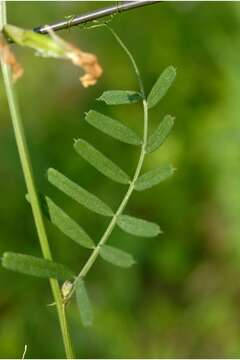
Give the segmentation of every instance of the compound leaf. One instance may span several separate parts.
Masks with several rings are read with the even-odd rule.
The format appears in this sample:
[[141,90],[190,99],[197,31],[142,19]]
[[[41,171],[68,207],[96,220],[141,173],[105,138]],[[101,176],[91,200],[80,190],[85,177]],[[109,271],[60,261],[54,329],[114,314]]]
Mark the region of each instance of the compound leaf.
[[69,269],[63,265],[49,260],[28,255],[10,252],[4,252],[2,259],[2,266],[10,270],[38,277],[45,278],[54,278],[60,280],[67,280],[74,277],[74,273]]
[[74,142],[74,147],[76,151],[82,158],[88,162],[93,166],[100,172],[106,176],[114,181],[124,184],[128,184],[130,181],[129,177],[123,170],[90,144],[83,139],[79,139]]
[[118,140],[122,141],[122,142],[134,145],[141,145],[142,142],[140,138],[134,131],[123,124],[119,121],[111,118],[93,110],[90,110],[86,115],[85,120],[90,124],[96,128]]
[[169,134],[174,124],[174,117],[173,117],[170,115],[166,115],[158,127],[149,138],[147,143],[146,152],[149,153],[153,152],[154,151],[160,147],[162,145]]
[[160,226],[154,223],[127,215],[119,215],[117,219],[117,223],[120,228],[124,231],[128,233],[136,236],[145,237],[154,237],[161,233]]
[[150,188],[156,185],[170,177],[174,173],[175,169],[170,165],[165,165],[167,166],[162,166],[148,172],[144,174],[138,178],[135,184],[135,190],[140,191]]
[[49,197],[45,197],[45,200],[47,207],[48,216],[51,222],[62,232],[71,239],[79,244],[84,247],[91,249],[95,247],[95,246],[93,241],[80,225],[79,225],[68,215],[57,205]]
[[108,105],[112,105],[129,104],[138,102],[142,99],[142,95],[138,92],[125,90],[109,90],[111,91],[106,91],[96,100],[103,101]]
[[99,253],[102,258],[102,259],[113,264],[120,267],[127,268],[131,267],[135,262],[135,261],[131,255],[124,251],[114,247],[106,245],[102,245],[100,248],[100,252]]
[[87,327],[92,325],[93,319],[93,313],[91,304],[88,295],[86,288],[85,283],[82,279],[79,278],[76,283],[76,295],[77,303],[79,308],[81,320],[83,325]]
[[172,84],[176,76],[176,69],[172,66],[168,66],[162,73],[154,85],[147,99],[148,107],[149,109],[154,107],[162,98],[165,95]]
[[113,214],[111,208],[107,205],[95,195],[89,192],[74,182],[58,171],[52,168],[49,168],[47,173],[48,181],[53,185],[80,204],[84,206],[90,210],[98,214],[105,216],[112,216]]

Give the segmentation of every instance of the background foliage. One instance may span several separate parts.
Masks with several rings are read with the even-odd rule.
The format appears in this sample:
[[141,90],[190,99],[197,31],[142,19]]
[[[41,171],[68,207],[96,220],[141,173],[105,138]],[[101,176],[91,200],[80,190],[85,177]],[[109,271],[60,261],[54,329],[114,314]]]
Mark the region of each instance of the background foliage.
[[[148,92],[161,71],[171,63],[178,68],[177,81],[159,106],[151,111],[150,125],[154,128],[165,113],[176,115],[176,125],[170,137],[160,150],[151,155],[147,161],[145,169],[155,168],[159,163],[171,162],[178,170],[171,179],[155,188],[140,194],[134,194],[128,208],[129,213],[158,222],[165,232],[156,239],[138,239],[115,229],[110,242],[134,254],[139,263],[127,272],[98,260],[88,277],[88,287],[95,307],[95,322],[91,329],[82,328],[75,304],[69,307],[71,331],[78,356],[95,358],[136,357],[240,357],[239,269],[240,251],[239,129],[239,114],[240,68],[239,64],[240,4],[236,2],[211,3],[207,2],[170,2],[144,8],[114,17],[112,24],[133,52],[141,69]],[[17,86],[39,188],[51,195],[82,224],[94,239],[98,240],[106,225],[104,218],[84,210],[47,183],[45,173],[49,166],[57,168],[113,206],[117,206],[124,189],[103,177],[75,154],[72,148],[73,138],[84,136],[131,173],[136,161],[136,149],[107,138],[84,122],[84,112],[93,107],[128,123],[134,128],[140,129],[142,125],[141,108],[136,105],[110,108],[93,101],[106,89],[136,89],[136,82],[126,57],[109,33],[103,29],[87,31],[77,28],[62,32],[63,37],[73,41],[85,50],[97,53],[104,70],[104,75],[96,87],[84,90],[78,80],[79,71],[67,63],[34,57],[30,50],[16,49],[26,74]],[[55,311],[47,306],[52,300],[47,282],[0,269],[1,292],[0,299],[0,357],[21,357],[25,343],[29,345],[28,357],[41,358],[62,357],[63,351]],[[40,252],[30,210],[24,198],[25,188],[17,154],[5,98],[1,81],[0,150],[1,155],[0,178],[1,199],[0,206],[0,251],[17,251],[39,256]],[[109,4],[102,2],[21,2],[8,2],[9,23],[31,28],[39,24],[45,24],[68,15],[76,14]],[[66,263],[78,270],[88,254],[48,224],[48,230],[55,259]]]

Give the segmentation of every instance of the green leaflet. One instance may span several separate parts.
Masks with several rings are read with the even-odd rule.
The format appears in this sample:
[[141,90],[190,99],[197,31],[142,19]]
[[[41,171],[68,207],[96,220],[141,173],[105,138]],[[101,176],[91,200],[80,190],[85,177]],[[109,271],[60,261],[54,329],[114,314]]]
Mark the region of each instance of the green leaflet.
[[82,246],[91,249],[95,247],[95,246],[93,241],[85,231],[70,217],[58,206],[49,198],[45,196],[46,206],[47,204],[47,209],[50,221],[61,231],[68,237]]
[[147,99],[148,107],[149,109],[154,107],[161,99],[167,92],[170,87],[172,84],[176,76],[176,69],[172,66],[168,66],[162,73],[154,85]]
[[10,252],[4,252],[2,259],[2,266],[10,270],[26,274],[43,278],[54,278],[60,280],[66,280],[70,279],[74,277],[74,273],[69,269],[63,265],[49,260],[28,255]]
[[166,115],[158,127],[149,138],[148,141],[146,148],[146,152],[149,153],[153,152],[155,150],[161,146],[169,134],[174,124],[174,117],[173,117],[170,115]]
[[58,42],[54,40],[49,36],[40,34],[30,30],[25,30],[21,28],[9,24],[5,25],[3,30],[5,35],[11,39],[17,44],[22,46],[26,46],[32,48],[36,50],[44,56],[48,56],[52,57],[61,58],[66,56],[66,50],[63,45],[63,42]]
[[93,110],[90,110],[86,115],[85,120],[90,124],[96,128],[118,140],[122,141],[122,142],[134,145],[141,145],[142,142],[140,138],[134,131],[123,124],[117,120],[111,118]]
[[102,245],[100,248],[100,252],[99,253],[103,260],[104,259],[106,261],[118,266],[125,268],[131,267],[134,263],[135,265],[135,261],[131,255],[117,248],[110,246],[106,245]]
[[92,308],[84,282],[82,279],[78,279],[76,283],[76,295],[77,303],[79,308],[81,320],[83,325],[87,327],[87,326],[91,326],[93,321],[93,313]]
[[131,91],[125,90],[109,90],[111,91],[106,91],[96,100],[100,101],[104,101],[107,105],[112,105],[129,104],[138,102],[142,99],[142,95],[138,92]]
[[135,184],[135,190],[140,191],[150,188],[156,185],[170,177],[174,173],[175,169],[170,165],[165,165],[167,166],[162,166],[148,172],[144,174],[138,178]]
[[117,165],[115,164],[104,155],[83,139],[79,139],[74,142],[74,147],[76,151],[82,158],[88,162],[93,166],[100,172],[114,181],[124,184],[129,184],[130,180],[129,176]]
[[136,236],[145,237],[154,237],[161,233],[160,227],[157,224],[150,222],[137,218],[127,215],[120,215],[117,219],[117,223],[120,228],[124,231],[128,233]]
[[[93,241],[83,229],[68,215],[48,197],[47,197],[40,193],[39,197],[41,208],[46,218],[54,225],[64,234],[77,243],[86,248],[92,249],[96,246]],[[26,200],[30,203],[29,195],[26,193]]]
[[49,168],[47,173],[48,181],[77,202],[92,211],[101,215],[106,216],[112,216],[113,213],[110,207],[97,197],[75,183],[58,171],[52,168]]

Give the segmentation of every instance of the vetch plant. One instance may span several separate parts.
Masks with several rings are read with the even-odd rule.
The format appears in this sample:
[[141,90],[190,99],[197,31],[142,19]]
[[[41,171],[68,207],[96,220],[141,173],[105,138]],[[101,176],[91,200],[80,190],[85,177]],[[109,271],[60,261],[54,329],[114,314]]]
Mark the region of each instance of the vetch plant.
[[[174,117],[166,115],[152,134],[148,135],[148,123],[149,109],[156,106],[169,89],[175,78],[176,74],[175,68],[171,66],[164,70],[154,85],[148,96],[146,96],[142,79],[136,63],[131,53],[113,29],[107,26],[128,57],[136,74],[139,87],[139,91],[125,90],[107,90],[97,100],[112,106],[125,104],[129,106],[133,103],[141,103],[143,110],[143,130],[141,136],[118,120],[105,115],[95,110],[90,110],[85,117],[86,123],[118,141],[130,144],[138,150],[139,155],[134,174],[130,176],[111,159],[85,140],[81,138],[74,140],[74,149],[81,158],[95,168],[103,175],[120,185],[126,187],[126,192],[117,209],[113,209],[96,195],[90,192],[64,175],[60,170],[52,168],[48,169],[47,174],[48,181],[59,190],[87,209],[109,219],[108,225],[98,242],[90,237],[85,230],[48,196],[39,193],[35,185],[31,164],[13,83],[14,68],[6,58],[10,51],[8,45],[1,41],[5,50],[1,56],[1,64],[13,126],[28,193],[27,199],[31,206],[44,258],[10,252],[5,252],[2,257],[2,265],[7,269],[38,277],[49,278],[58,314],[67,358],[73,358],[74,354],[68,329],[66,315],[66,305],[72,300],[75,295],[83,325],[88,327],[93,321],[93,313],[91,303],[86,286],[88,273],[92,268],[98,257],[112,264],[125,268],[131,267],[135,262],[133,256],[118,248],[111,246],[109,242],[113,229],[117,226],[122,230],[135,236],[144,237],[157,237],[161,232],[159,225],[144,219],[140,219],[127,212],[126,208],[131,196],[134,191],[140,192],[150,188],[169,178],[174,172],[174,168],[170,165],[163,165],[142,174],[143,165],[146,156],[155,151],[164,143],[174,124]],[[82,67],[86,73],[80,80],[84,86],[93,85],[101,74],[102,70],[95,55],[83,52],[62,40],[50,31],[47,37],[6,24],[6,11],[4,2],[0,2],[0,24],[3,29],[3,34],[20,45],[30,47],[46,56],[53,56],[59,58],[70,59],[74,64]],[[77,274],[63,264],[53,261],[44,224],[43,215],[55,226],[68,237],[90,252],[88,259]],[[62,284],[61,289],[58,282]]]

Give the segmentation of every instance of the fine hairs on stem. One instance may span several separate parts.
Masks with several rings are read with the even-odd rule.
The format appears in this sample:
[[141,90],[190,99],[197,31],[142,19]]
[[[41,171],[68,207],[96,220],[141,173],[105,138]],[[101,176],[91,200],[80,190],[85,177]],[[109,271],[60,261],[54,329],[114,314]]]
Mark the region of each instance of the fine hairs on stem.
[[[74,149],[82,159],[86,161],[104,175],[117,183],[127,187],[125,194],[115,211],[98,197],[71,180],[59,171],[53,168],[48,169],[47,174],[48,181],[54,186],[82,206],[95,213],[109,218],[108,226],[97,243],[87,234],[85,230],[48,196],[39,193],[35,185],[31,163],[15,91],[11,77],[11,69],[1,58],[1,64],[7,97],[15,136],[28,194],[27,199],[31,205],[42,252],[43,258],[34,257],[30,255],[7,252],[3,254],[2,264],[5,268],[34,276],[49,278],[58,315],[67,358],[74,358],[66,317],[66,306],[75,294],[83,326],[90,326],[93,321],[93,312],[86,286],[86,276],[93,266],[98,257],[116,266],[128,268],[136,262],[132,255],[122,250],[107,244],[113,231],[116,226],[127,233],[142,237],[154,237],[160,234],[161,230],[158,224],[126,214],[125,210],[134,191],[140,192],[152,187],[167,179],[173,174],[175,169],[170,165],[162,165],[143,174],[142,170],[146,156],[155,151],[164,143],[174,124],[174,118],[170,115],[166,115],[152,134],[148,137],[148,124],[149,110],[158,104],[173,83],[177,72],[173,66],[169,66],[160,74],[148,96],[146,96],[142,78],[135,60],[131,53],[115,31],[108,24],[100,24],[107,28],[128,57],[136,75],[139,87],[138,91],[128,90],[106,90],[97,100],[103,102],[107,105],[124,105],[129,106],[134,103],[141,103],[143,110],[143,128],[141,136],[120,121],[109,117],[94,110],[90,110],[85,117],[86,123],[119,141],[135,146],[139,151],[138,159],[134,173],[131,177],[115,163],[89,143],[83,139],[74,140]],[[53,261],[44,224],[43,215],[66,236],[90,252],[88,259],[77,274],[64,265]],[[20,45],[38,49],[44,44],[40,50],[50,52],[54,49],[56,55],[67,55],[74,62],[76,53],[87,56],[83,51],[77,52],[65,42],[53,34],[46,36],[37,34],[8,25],[7,35]],[[100,75],[100,67],[95,58],[95,62],[90,74],[85,66],[87,81],[89,74],[93,76],[94,84]],[[3,28],[7,22],[5,2],[2,0],[0,10],[0,27]],[[24,35],[27,32],[28,42],[24,43]],[[60,290],[58,281],[64,281]],[[99,76],[94,77],[96,68]],[[21,38],[15,36],[21,33]]]

